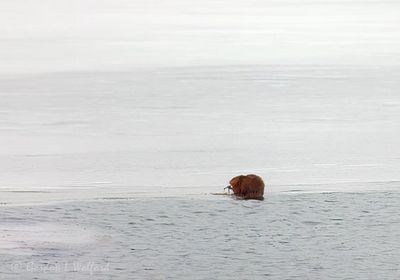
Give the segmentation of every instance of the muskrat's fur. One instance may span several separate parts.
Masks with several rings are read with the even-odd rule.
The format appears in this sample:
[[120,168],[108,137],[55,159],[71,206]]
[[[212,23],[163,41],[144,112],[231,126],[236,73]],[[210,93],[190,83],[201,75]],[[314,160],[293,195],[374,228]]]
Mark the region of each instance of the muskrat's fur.
[[253,174],[247,175],[240,175],[235,177],[230,180],[230,186],[227,187],[228,189],[232,189],[235,195],[241,198],[246,199],[258,199],[263,200],[264,189],[265,185],[261,177]]

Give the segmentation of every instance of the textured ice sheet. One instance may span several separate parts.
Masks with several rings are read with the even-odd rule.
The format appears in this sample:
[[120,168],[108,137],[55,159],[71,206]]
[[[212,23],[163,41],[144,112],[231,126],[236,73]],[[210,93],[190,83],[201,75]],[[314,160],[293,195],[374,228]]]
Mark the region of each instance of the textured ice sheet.
[[86,279],[91,276],[95,279],[296,279],[399,279],[400,244],[399,192],[345,193],[317,193],[307,194],[294,192],[290,194],[276,194],[268,196],[264,201],[245,201],[219,196],[207,196],[203,198],[150,198],[105,200],[96,202],[76,203],[28,207],[0,207],[0,245],[18,228],[25,231],[37,227],[37,232],[25,237],[19,234],[12,234],[13,242],[19,245],[11,250],[0,249],[0,279],[56,279]]

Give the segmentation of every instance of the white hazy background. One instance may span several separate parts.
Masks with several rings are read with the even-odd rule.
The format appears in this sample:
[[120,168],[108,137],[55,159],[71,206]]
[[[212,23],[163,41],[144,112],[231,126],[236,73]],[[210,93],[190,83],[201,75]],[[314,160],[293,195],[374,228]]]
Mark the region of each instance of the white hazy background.
[[304,191],[391,189],[398,187],[400,160],[399,138],[400,106],[400,1],[225,1],[135,1],[107,0],[53,1],[1,0],[0,5],[0,177],[1,203],[40,202],[52,199],[91,197],[181,194],[197,194],[221,191],[231,176],[254,171],[264,177],[270,191],[306,190]]
[[279,1],[264,0],[256,1],[202,1],[106,0],[60,0],[52,1],[4,0],[0,2],[1,73],[30,73],[74,70],[118,70],[139,67],[252,64],[328,64],[399,65],[400,39],[399,27],[400,15],[400,3],[396,1],[305,0],[295,1],[291,0]]

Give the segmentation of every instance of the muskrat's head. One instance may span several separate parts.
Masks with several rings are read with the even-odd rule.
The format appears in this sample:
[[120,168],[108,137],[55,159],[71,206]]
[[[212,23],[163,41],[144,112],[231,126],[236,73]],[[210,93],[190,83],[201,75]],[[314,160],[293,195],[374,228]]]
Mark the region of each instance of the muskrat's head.
[[240,175],[238,176],[237,176],[231,179],[229,183],[232,188],[233,188],[237,187],[240,183],[243,177],[245,177],[244,175]]

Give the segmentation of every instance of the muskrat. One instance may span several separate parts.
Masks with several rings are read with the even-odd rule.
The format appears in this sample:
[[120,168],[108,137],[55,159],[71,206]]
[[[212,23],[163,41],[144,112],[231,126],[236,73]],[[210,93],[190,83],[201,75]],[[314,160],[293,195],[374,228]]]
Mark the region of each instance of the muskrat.
[[234,194],[239,197],[245,199],[256,199],[263,200],[264,189],[265,185],[261,177],[253,174],[247,175],[240,175],[235,177],[231,179],[229,183],[230,185],[223,189],[233,190]]

